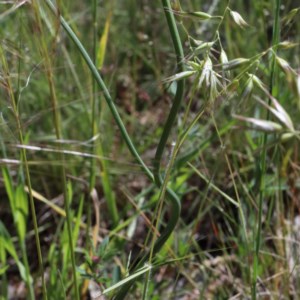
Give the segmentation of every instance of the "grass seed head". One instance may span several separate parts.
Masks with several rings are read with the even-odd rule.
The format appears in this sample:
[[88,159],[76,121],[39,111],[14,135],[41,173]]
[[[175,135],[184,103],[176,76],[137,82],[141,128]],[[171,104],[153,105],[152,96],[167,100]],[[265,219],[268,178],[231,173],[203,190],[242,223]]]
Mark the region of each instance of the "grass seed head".
[[256,129],[261,130],[267,132],[279,132],[283,130],[283,129],[282,125],[272,121],[264,120],[255,118],[251,118],[237,115],[233,115],[233,117],[239,120],[249,123],[255,127]]
[[250,62],[250,60],[248,59],[242,58],[238,58],[227,62],[228,63],[222,64],[223,71],[224,70],[230,70],[235,69],[241,66]]
[[295,17],[298,13],[300,9],[299,7],[297,8],[295,8],[290,11],[282,20],[282,21],[285,26],[287,25],[291,22],[292,22]]
[[199,20],[208,20],[212,18],[213,17],[209,14],[201,11],[197,11],[195,12],[183,12],[184,14],[188,16],[197,18]]
[[185,71],[181,72],[169,77],[164,80],[165,83],[174,81],[178,81],[184,79],[193,75],[197,72],[193,70],[189,70],[191,71]]
[[230,10],[230,14],[232,18],[237,25],[242,28],[249,26],[248,24],[238,12]]
[[295,43],[288,41],[284,41],[278,44],[278,49],[285,49],[283,50],[293,48],[299,45],[299,43]]
[[284,59],[278,56],[276,56],[276,61],[279,66],[287,75],[291,75],[292,69],[288,62]]
[[251,97],[253,90],[254,85],[253,82],[253,78],[254,77],[250,76],[247,81],[245,85],[244,89],[242,93],[241,99],[242,101],[246,101]]

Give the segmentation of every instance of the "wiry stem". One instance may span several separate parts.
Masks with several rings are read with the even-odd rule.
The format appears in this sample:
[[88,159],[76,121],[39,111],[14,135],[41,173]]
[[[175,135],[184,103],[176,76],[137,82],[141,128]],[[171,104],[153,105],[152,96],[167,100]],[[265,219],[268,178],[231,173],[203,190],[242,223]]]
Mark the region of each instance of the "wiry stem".
[[[44,275],[44,271],[42,254],[40,242],[38,225],[34,201],[33,197],[31,180],[28,162],[27,158],[26,149],[22,147],[21,152],[21,159],[24,164],[25,173],[29,194],[29,200],[32,218],[34,230],[37,252],[38,262],[41,273],[42,281],[43,299],[47,299],[47,295],[46,284]],[[16,101],[10,80],[7,63],[4,54],[1,44],[0,45],[0,57],[2,61],[4,72],[8,75],[4,77],[8,78],[7,79],[6,83],[13,111],[17,125],[18,132],[19,136],[20,145],[24,145],[24,140],[20,118],[18,109]],[[33,291],[31,287],[29,287],[30,295],[30,299],[34,299],[34,295]],[[28,265],[25,271],[28,272]],[[29,276],[28,273],[25,275]]]
[[[261,244],[262,223],[262,219],[263,203],[265,192],[264,193],[265,185],[265,181],[266,163],[267,153],[266,149],[267,141],[267,134],[265,133],[263,137],[262,144],[263,152],[262,150],[261,159],[259,185],[259,198],[258,219],[256,237],[256,242],[254,252],[253,268],[252,283],[252,300],[256,300],[257,281],[258,273],[259,259],[259,255]],[[278,45],[280,38],[280,10],[281,0],[276,0],[275,15],[272,45]],[[273,56],[271,68],[270,85],[269,89],[271,94],[275,93],[274,92],[274,86],[276,75],[276,66],[275,62],[276,58],[276,52],[273,52]],[[269,113],[268,111],[267,119],[269,119]]]
[[[163,131],[156,153],[154,161],[154,179],[156,184],[160,189],[162,187],[160,201],[163,201],[163,196],[166,190],[168,197],[172,203],[172,216],[167,226],[155,243],[150,252],[143,256],[132,265],[130,271],[133,272],[142,266],[146,261],[157,253],[166,242],[175,228],[181,212],[181,205],[180,200],[176,194],[170,188],[166,188],[167,182],[164,182],[160,173],[160,166],[163,153],[173,125],[182,101],[184,93],[184,80],[178,82],[175,98]],[[184,70],[183,61],[184,56],[180,38],[176,24],[176,23],[169,0],[162,0],[163,7],[174,46],[177,57],[177,65],[180,73]],[[117,300],[123,300],[134,281],[130,281],[122,287],[114,299]],[[162,203],[159,203],[160,208]]]
[[[55,83],[54,83],[52,67],[51,61],[47,47],[43,38],[43,32],[42,23],[40,15],[39,8],[37,1],[32,1],[32,5],[36,20],[38,29],[41,33],[41,39],[38,41],[41,41],[40,48],[41,53],[45,61],[44,66],[45,64],[46,73],[49,86],[50,94],[50,98],[53,111],[53,119],[55,130],[55,134],[58,141],[62,138],[61,129],[61,121],[60,115],[58,109],[58,103],[56,95]],[[64,165],[64,154],[60,150],[60,159],[63,163],[61,169],[61,177],[63,189],[64,199],[64,205],[66,213],[66,220],[71,260],[73,277],[74,287],[74,291],[75,299],[78,300],[80,299],[76,273],[76,269],[75,254],[72,236],[72,229],[71,220],[70,205],[68,197],[67,186],[66,173]]]

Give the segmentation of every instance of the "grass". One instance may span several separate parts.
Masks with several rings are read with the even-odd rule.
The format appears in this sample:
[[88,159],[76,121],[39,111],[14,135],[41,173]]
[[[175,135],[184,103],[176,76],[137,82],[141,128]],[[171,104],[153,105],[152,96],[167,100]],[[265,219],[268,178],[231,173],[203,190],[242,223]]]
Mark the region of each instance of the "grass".
[[297,123],[300,105],[299,76],[299,9],[293,1],[228,1],[134,1],[130,0],[101,2],[56,1],[59,11],[50,0],[0,4],[1,37],[0,52],[1,107],[0,248],[0,299],[95,299],[102,293],[106,299],[250,299],[299,298],[299,237],[297,224],[299,217],[299,127]]

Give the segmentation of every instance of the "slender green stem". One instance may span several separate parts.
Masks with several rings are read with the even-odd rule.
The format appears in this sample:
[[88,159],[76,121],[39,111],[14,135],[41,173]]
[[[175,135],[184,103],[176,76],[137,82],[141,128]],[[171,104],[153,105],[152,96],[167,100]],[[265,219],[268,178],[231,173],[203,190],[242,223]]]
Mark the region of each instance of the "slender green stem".
[[[56,137],[59,141],[62,138],[61,129],[60,115],[58,109],[55,85],[53,75],[51,60],[44,38],[42,23],[39,10],[39,7],[36,1],[32,1],[32,4],[38,28],[41,33],[41,38],[38,40],[41,42],[40,46],[40,50],[42,55],[45,60],[45,66],[48,83],[49,86],[51,103],[53,111],[53,119],[55,130]],[[64,199],[64,205],[66,213],[66,219],[68,235],[69,249],[70,247],[71,260],[74,285],[74,291],[75,299],[80,300],[79,289],[77,281],[76,269],[75,254],[73,242],[72,231],[72,224],[69,200],[67,188],[66,173],[64,165],[64,156],[63,151],[59,151],[60,160],[62,161],[61,173],[61,177],[63,189]],[[59,146],[59,150],[62,150],[60,144]]]
[[[19,241],[22,254],[23,261],[25,269],[26,275],[27,284],[29,292],[29,295],[30,299],[35,299],[34,291],[33,289],[33,285],[30,280],[30,271],[27,253],[26,244],[25,240],[19,234]],[[21,81],[21,75],[20,77],[21,71],[21,60],[19,57],[18,64],[18,75],[19,73],[17,85],[18,97],[19,97]],[[22,34],[19,34],[20,41],[19,42],[19,46],[21,50],[22,48]],[[16,101],[16,109],[18,109],[18,101]],[[16,223],[17,221],[14,217],[14,222]],[[19,26],[19,30],[21,29]]]
[[[97,0],[93,0],[92,2],[93,16],[93,60],[95,64],[97,53],[97,26],[98,28],[97,19]],[[96,124],[95,120],[96,116],[96,98],[97,88],[96,83],[93,79],[93,85],[92,106],[92,110],[91,131],[92,137],[94,137],[96,133]],[[90,183],[90,191],[91,191],[95,184],[95,164],[96,160],[95,158],[91,160],[91,165],[90,180],[89,185]],[[93,140],[92,145],[92,152],[95,153],[95,143]]]
[[150,281],[151,280],[152,268],[150,268],[150,270],[146,272],[144,287],[142,300],[146,300],[148,297],[148,293]]
[[[157,186],[161,188],[160,199],[158,204],[161,208],[165,192],[167,192],[168,197],[172,203],[172,217],[167,226],[161,235],[156,241],[150,252],[139,259],[136,263],[131,266],[131,273],[141,267],[147,260],[151,260],[154,254],[158,252],[168,239],[175,228],[181,212],[181,205],[180,200],[176,194],[171,189],[167,188],[167,181],[169,177],[171,166],[169,166],[164,182],[160,173],[160,166],[163,153],[169,136],[183,98],[184,92],[184,80],[178,82],[174,102],[172,106],[161,137],[156,153],[154,161],[154,179]],[[184,56],[180,38],[174,17],[169,0],[162,0],[166,18],[174,46],[177,57],[177,65],[180,72],[184,70],[183,61]],[[117,300],[123,300],[133,283],[132,280],[122,287],[114,299]],[[173,154],[172,156],[174,160]]]
[[[39,266],[42,276],[42,281],[43,299],[47,299],[47,293],[45,280],[44,273],[42,253],[41,248],[38,229],[38,225],[34,201],[33,197],[31,180],[27,156],[25,148],[21,148],[21,159],[24,165],[25,173],[29,194],[29,200],[33,223],[36,243],[37,251]],[[4,71],[6,74],[5,78],[7,78],[6,82],[10,100],[17,125],[18,132],[20,144],[24,146],[24,139],[23,135],[21,122],[20,120],[19,113],[17,105],[10,80],[7,63],[4,54],[1,44],[0,45],[0,57],[2,61]],[[35,299],[32,291],[30,292],[31,299]],[[31,290],[31,288],[28,289]]]
[[34,291],[33,289],[33,285],[30,279],[30,270],[27,256],[27,252],[26,248],[25,239],[21,240],[21,237],[19,237],[20,246],[23,260],[24,265],[25,269],[26,278],[27,282],[26,282],[28,290],[29,290],[29,298],[33,300],[34,299],[35,299]]
[[[184,93],[184,88],[185,84],[183,79],[177,83],[177,88],[176,93],[172,107],[167,120],[160,140],[157,148],[153,165],[154,167],[154,174],[156,183],[160,186],[162,182],[160,175],[160,167],[161,161],[165,147],[171,131],[173,125],[182,101]],[[175,50],[177,58],[177,62],[178,72],[184,71],[183,61],[184,55],[179,34],[174,16],[172,12],[172,8],[169,0],[162,0],[162,3],[170,32],[172,40]]]
[[[95,186],[96,178],[96,157],[91,159],[90,173],[89,182],[89,193],[90,195],[89,200],[87,203],[87,217],[86,240],[87,249],[91,250],[92,246],[90,242],[90,229],[92,220],[91,211],[91,204],[93,200],[91,196],[92,191]],[[93,13],[93,58],[94,62],[96,61],[97,51],[97,29],[98,25],[97,20],[97,0],[93,0],[91,5]],[[93,79],[92,84],[93,84],[92,89],[93,93],[92,98],[92,110],[91,131],[91,135],[93,138],[96,134],[96,124],[95,120],[96,116],[96,100],[97,88],[96,83]],[[92,153],[96,156],[96,149],[95,142],[93,139],[92,144]]]
[[[102,170],[101,175],[102,184],[107,204],[108,209],[114,228],[118,223],[120,218],[119,217],[115,196],[112,190],[108,171],[109,165],[107,161],[103,159],[100,159],[101,168]],[[92,117],[91,124],[92,132],[92,137],[95,137],[97,133],[97,114],[101,111],[101,107],[97,111],[97,83],[93,77],[92,83],[93,81],[92,108]],[[96,65],[97,55],[97,46],[98,38],[97,29],[98,25],[97,20],[97,1],[93,0],[93,29],[94,27],[93,36],[93,59],[94,65]],[[101,157],[103,157],[105,153],[101,138],[100,136],[98,140],[92,142],[92,150],[95,155],[97,154]],[[96,179],[96,161],[94,157],[91,162],[90,187],[90,192],[94,188]],[[99,106],[101,103],[99,101]]]
[[[262,152],[260,162],[260,177],[259,188],[260,186],[259,196],[258,219],[256,235],[256,241],[254,255],[253,265],[252,286],[252,300],[256,300],[257,281],[258,275],[259,255],[261,244],[262,224],[262,220],[263,202],[265,194],[264,190],[265,188],[265,181],[266,165],[267,153],[266,149],[267,139],[267,134],[264,134],[262,142]],[[273,0],[276,1],[275,10],[275,15],[272,44],[273,46],[279,43],[280,37],[280,10],[281,0]],[[269,85],[270,92],[273,96],[274,91],[276,74],[277,73],[275,60],[276,58],[276,49],[274,49],[272,61],[271,65],[270,82],[270,87]],[[267,119],[269,119],[269,110],[268,112]]]
[[[79,292],[78,281],[77,283],[76,267],[75,254],[73,241],[72,234],[72,224],[69,199],[67,188],[67,185],[65,169],[66,168],[62,167],[62,175],[61,173],[63,183],[64,191],[64,205],[66,213],[66,219],[68,235],[68,238],[70,250],[71,259],[72,269],[74,284],[74,291],[75,299],[78,300],[80,299]],[[61,159],[64,165],[64,157],[62,153],[61,155]]]

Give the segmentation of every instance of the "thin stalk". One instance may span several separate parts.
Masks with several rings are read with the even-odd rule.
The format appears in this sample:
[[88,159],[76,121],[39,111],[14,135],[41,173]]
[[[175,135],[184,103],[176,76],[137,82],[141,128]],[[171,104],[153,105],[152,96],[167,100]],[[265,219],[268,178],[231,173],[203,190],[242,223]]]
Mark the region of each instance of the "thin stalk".
[[[152,266],[152,260],[154,255],[154,251],[156,244],[156,232],[159,232],[159,228],[162,211],[164,199],[167,192],[167,186],[170,179],[173,166],[181,144],[181,140],[179,136],[178,135],[176,143],[173,145],[173,149],[171,151],[170,159],[167,166],[166,171],[166,173],[161,186],[159,196],[157,213],[156,211],[155,215],[157,216],[156,221],[155,229],[153,235],[151,248],[147,260],[148,258],[148,264]],[[146,295],[145,292],[148,289],[149,281],[151,277],[151,269],[147,272],[146,277],[146,281],[144,287],[144,295]],[[172,219],[176,220],[172,214]],[[176,225],[175,223],[174,228]],[[141,265],[138,266],[141,267]],[[178,217],[179,219],[179,214]]]
[[[92,2],[93,16],[93,59],[94,63],[95,63],[97,55],[97,29],[98,25],[97,20],[97,0],[93,0]],[[97,86],[95,80],[93,80],[93,85],[92,106],[92,115],[91,126],[92,124],[91,136],[93,137],[95,136],[97,131],[95,119],[96,119],[96,100]],[[93,188],[94,188],[95,184],[95,168],[96,160],[94,157],[91,161],[90,176],[90,183],[89,181],[90,189],[90,193]],[[92,153],[96,154],[95,153],[95,143],[96,142],[92,141]]]
[[[38,40],[41,42],[40,47],[41,54],[45,61],[44,63],[50,92],[50,96],[53,113],[53,119],[55,130],[56,138],[60,141],[62,137],[61,130],[61,124],[57,101],[55,85],[53,77],[52,67],[51,60],[44,38],[43,28],[38,5],[36,1],[37,0],[33,0],[32,3],[34,13],[38,28],[41,34],[41,38]],[[63,151],[59,151],[60,159],[62,162],[61,173],[61,177],[63,189],[64,199],[64,205],[66,213],[66,219],[68,235],[68,239],[70,250],[72,268],[72,272],[74,284],[74,291],[75,299],[79,300],[80,299],[76,273],[76,269],[75,254],[72,235],[72,222],[71,217],[69,200],[67,188],[66,173],[64,165],[64,156]],[[59,144],[59,150],[61,150],[61,146]]]
[[[171,174],[171,170],[176,156],[177,151],[174,150],[179,146],[178,140],[176,144],[170,160],[164,180],[163,179],[160,173],[160,168],[162,156],[168,139],[182,101],[184,93],[184,87],[185,85],[184,80],[178,82],[174,101],[170,111],[159,143],[157,148],[153,165],[154,167],[154,179],[157,186],[161,188],[158,204],[158,215],[160,215],[162,208],[165,194],[166,192],[173,204],[172,217],[168,224],[166,229],[156,241],[154,245],[155,235],[153,237],[153,243],[150,252],[145,255],[135,264],[131,267],[131,272],[141,267],[144,262],[148,260],[151,262],[153,256],[165,243],[175,228],[175,227],[180,216],[181,208],[180,200],[177,196],[171,189],[167,188],[168,181]],[[173,43],[176,52],[178,72],[182,72],[184,69],[183,61],[184,55],[182,46],[176,23],[169,0],[162,0],[162,3]],[[115,298],[115,300],[119,300],[124,299],[133,282],[129,282],[123,286]],[[159,216],[156,225],[156,230],[158,230]]]
[[[160,236],[155,242],[154,246],[152,246],[151,251],[142,256],[140,256],[138,260],[130,266],[130,274],[134,273],[137,270],[142,267],[144,263],[156,254],[162,247],[166,242],[173,231],[175,227],[180,216],[181,206],[180,200],[179,200],[177,195],[170,189],[165,186],[168,197],[171,200],[172,204],[171,220],[168,222],[167,226]],[[133,285],[134,281],[130,281],[122,286],[122,287],[113,300],[120,300],[124,299],[130,288]]]
[[[172,202],[176,203],[178,211],[176,211],[177,216],[172,215],[171,221],[175,223],[173,225],[175,229],[175,227],[179,218],[181,209],[180,201],[176,194],[167,189],[167,185],[171,172],[171,166],[173,165],[175,158],[174,156],[176,152],[175,149],[179,146],[177,142],[172,152],[171,159],[167,167],[166,174],[163,181],[160,171],[161,162],[164,151],[169,137],[178,112],[183,99],[185,83],[183,79],[177,83],[177,87],[175,96],[173,104],[170,111],[159,142],[156,152],[153,165],[154,167],[154,175],[155,181],[157,186],[161,187],[161,188],[158,206],[158,215],[160,215],[164,198],[165,192],[168,192],[169,196],[173,199]],[[180,37],[177,27],[175,18],[172,12],[172,8],[169,0],[162,0],[162,4],[175,51],[176,55],[178,72],[184,71],[184,64],[183,66],[184,55]],[[150,262],[156,245],[153,245],[150,252],[149,258]],[[159,217],[158,219],[156,227],[158,226]],[[159,241],[160,237],[157,241]]]
[[[91,204],[93,200],[91,196],[92,191],[95,186],[96,178],[96,157],[93,157],[91,160],[90,172],[89,185],[89,200],[87,203],[87,217],[86,240],[86,244],[92,256],[92,249],[97,245],[90,245],[90,235],[91,221],[92,223],[91,216]],[[97,0],[93,0],[91,5],[93,13],[93,58],[94,62],[96,61],[97,51],[97,30],[98,26],[97,19]],[[96,95],[97,91],[95,82],[93,79],[92,85],[93,83],[92,108],[91,133],[92,139],[96,133],[95,112],[96,100]],[[92,147],[92,153],[96,156],[95,150],[95,141],[93,140],[91,145]],[[88,284],[89,280],[85,280],[83,290],[88,290]]]
[[186,108],[185,111],[182,122],[182,130],[185,126],[187,121],[188,114],[189,115],[192,103],[197,91],[198,87],[198,83],[200,76],[200,74],[195,78],[194,83],[191,90],[191,94],[190,94],[188,103]]
[[[245,216],[242,209],[242,204],[240,199],[239,194],[237,187],[236,181],[235,181],[233,172],[232,167],[229,160],[228,156],[225,150],[224,149],[224,154],[227,165],[231,178],[236,196],[237,202],[239,204],[238,207],[241,221],[243,229],[242,231],[243,235],[243,242],[245,242],[247,251],[248,251],[248,238],[247,233]],[[214,114],[212,112],[211,116],[212,116],[213,123],[215,127],[217,133],[222,149],[225,147],[219,130],[216,122]]]
[[[20,247],[21,249],[22,255],[25,268],[26,277],[27,281],[28,291],[29,289],[29,295],[30,299],[35,299],[34,291],[33,289],[33,285],[30,281],[30,271],[27,253],[26,244],[25,239],[21,238],[20,234],[19,236]],[[18,73],[17,92],[19,98],[21,80],[21,75],[20,77],[21,71],[21,58],[19,58],[18,63]],[[22,34],[19,34],[20,41],[19,44],[20,49],[22,49]],[[18,100],[16,103],[16,104],[18,108]],[[14,217],[14,221],[15,223],[17,222]],[[22,166],[21,168],[21,172],[23,172],[22,170]],[[19,30],[21,29],[19,26]]]
[[[260,160],[260,164],[259,201],[258,214],[255,249],[253,263],[252,289],[252,300],[256,300],[257,280],[258,276],[259,256],[260,249],[261,245],[262,223],[263,202],[265,194],[264,190],[265,188],[265,183],[266,163],[267,153],[266,149],[267,141],[267,134],[265,133],[263,137],[262,144],[262,149],[263,149]],[[280,12],[281,0],[274,0],[276,4],[275,7],[275,17],[273,31],[272,46],[278,44],[280,39]],[[273,96],[275,85],[275,80],[277,76],[276,59],[276,49],[275,47],[273,54],[271,66],[270,81],[270,87],[269,85],[270,92]],[[268,110],[267,117],[267,121],[270,116]]]
[[149,286],[151,278],[152,268],[150,268],[150,270],[146,273],[145,278],[145,280],[144,287],[142,300],[146,300],[148,298],[148,294]]
[[[162,183],[160,173],[160,169],[161,161],[165,147],[178,112],[183,99],[185,82],[182,80],[177,83],[177,88],[173,104],[172,106],[161,137],[157,148],[153,165],[154,167],[154,171],[155,181],[159,187]],[[172,8],[169,0],[162,0],[162,6],[163,6],[170,33],[175,50],[176,55],[178,72],[184,72],[184,67],[183,63],[184,59],[184,55],[182,46],[179,34],[174,16],[172,12]]]
[[[171,158],[169,162],[164,180],[162,178],[160,171],[161,162],[164,151],[174,123],[182,102],[184,94],[185,81],[183,79],[177,83],[177,87],[175,97],[160,139],[156,152],[153,165],[154,167],[154,177],[157,186],[161,187],[161,188],[158,206],[158,216],[160,215],[162,208],[165,193],[168,192],[168,193],[176,204],[178,209],[176,219],[173,215],[171,221],[174,222],[173,226],[175,227],[180,215],[181,207],[180,201],[175,193],[168,191],[167,185],[175,159],[177,153],[176,149],[179,145],[178,139],[171,154]],[[183,66],[184,55],[180,37],[171,5],[169,0],[162,0],[162,4],[175,51],[176,55],[178,72],[184,71],[184,64]],[[149,259],[151,261],[155,245],[153,245],[150,252]],[[159,216],[158,218],[156,228],[158,231]]]
[[[102,177],[101,175],[102,184],[107,205],[109,213],[113,223],[113,227],[117,226],[120,219],[119,216],[116,201],[115,195],[112,189],[111,183],[108,172],[109,168],[108,162],[104,159],[100,159],[101,171]],[[97,130],[97,120],[96,116],[98,112],[97,109],[97,82],[93,78],[92,112],[92,137],[96,136]],[[98,40],[97,31],[97,1],[94,0],[93,7],[94,30],[93,39],[93,57],[94,65],[96,65],[97,53],[97,38]],[[93,143],[93,151],[98,152],[98,157],[103,157],[105,154],[105,150],[103,146],[101,136],[100,136],[98,140]],[[92,161],[93,167],[93,171],[91,175],[94,182],[92,182],[91,188],[93,188],[95,184],[95,160]],[[101,101],[98,107],[100,112],[101,111]]]
[[[224,147],[223,139],[222,138],[219,130],[217,124],[214,114],[213,112],[212,114],[212,119],[223,151],[226,162],[230,175],[233,185],[238,205],[238,208],[240,221],[242,225],[242,244],[243,242],[245,247],[246,253],[246,257],[248,257],[251,251],[249,249],[249,245],[247,232],[246,221],[241,200],[239,194],[233,170],[229,160],[229,158],[225,148]],[[247,277],[250,282],[251,278],[251,270],[247,269]]]
[[35,299],[34,291],[33,289],[33,285],[30,279],[30,270],[27,256],[27,252],[26,248],[25,239],[23,240],[19,237],[20,246],[23,260],[24,266],[25,267],[26,281],[27,281],[26,284],[29,291],[29,298],[33,300],[34,299]]
[[[28,189],[30,207],[31,211],[35,237],[37,250],[38,260],[40,271],[42,275],[42,281],[43,299],[47,299],[47,293],[45,280],[44,273],[42,253],[41,248],[39,236],[39,232],[37,219],[34,201],[30,174],[28,162],[27,158],[26,149],[22,147],[20,151],[21,153],[21,159],[23,163],[25,171],[25,175],[27,183]],[[12,86],[10,80],[7,62],[5,58],[3,49],[0,43],[0,56],[2,61],[3,69],[6,75],[6,81],[7,89],[16,122],[20,145],[24,145],[25,144],[22,130],[22,126],[17,105]],[[30,298],[33,299],[35,298],[31,287],[29,287],[30,294]],[[26,276],[29,276],[29,267],[27,262],[26,272]],[[24,250],[22,245],[22,251],[24,255]],[[28,284],[31,285],[30,281]],[[27,257],[25,261],[26,263]]]

